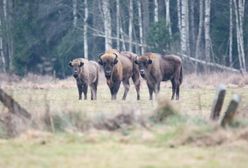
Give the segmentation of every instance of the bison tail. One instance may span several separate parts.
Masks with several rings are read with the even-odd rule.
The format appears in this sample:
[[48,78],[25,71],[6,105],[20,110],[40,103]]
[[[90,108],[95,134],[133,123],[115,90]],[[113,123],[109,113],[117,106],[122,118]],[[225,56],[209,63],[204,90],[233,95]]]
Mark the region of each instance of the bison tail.
[[181,65],[180,71],[180,75],[179,79],[180,83],[181,84],[183,80],[183,69]]

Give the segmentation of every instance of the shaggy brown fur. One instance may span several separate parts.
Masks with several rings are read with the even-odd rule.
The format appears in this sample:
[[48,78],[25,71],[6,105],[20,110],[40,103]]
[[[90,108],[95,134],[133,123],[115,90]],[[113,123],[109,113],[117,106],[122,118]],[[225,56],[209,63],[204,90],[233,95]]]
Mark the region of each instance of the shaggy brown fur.
[[139,66],[139,70],[142,77],[146,80],[149,92],[150,98],[151,101],[152,99],[153,91],[156,95],[159,92],[160,88],[160,82],[170,80],[172,84],[172,95],[171,99],[174,99],[175,92],[177,101],[179,99],[180,85],[182,82],[183,75],[182,72],[182,63],[181,58],[175,55],[162,55],[155,53],[147,53],[142,56],[136,58],[135,63]]
[[140,78],[138,68],[134,63],[134,62],[136,55],[130,52],[125,52],[119,53],[117,50],[111,49],[107,51],[104,54],[99,57],[99,64],[103,66],[104,71],[111,94],[112,101],[113,100],[115,100],[121,83],[122,82],[124,86],[125,90],[122,99],[125,100],[130,87],[129,79],[132,77],[133,82],[134,82],[137,93],[137,100],[141,99],[140,98]]
[[69,62],[69,67],[70,65],[73,69],[74,73],[73,75],[76,80],[77,86],[78,87],[79,99],[80,101],[82,98],[82,93],[84,93],[84,99],[87,99],[87,95],[88,87],[89,85],[91,89],[91,100],[96,100],[97,98],[97,88],[99,76],[99,72],[100,68],[96,61],[89,61],[86,59],[81,58],[77,58]]

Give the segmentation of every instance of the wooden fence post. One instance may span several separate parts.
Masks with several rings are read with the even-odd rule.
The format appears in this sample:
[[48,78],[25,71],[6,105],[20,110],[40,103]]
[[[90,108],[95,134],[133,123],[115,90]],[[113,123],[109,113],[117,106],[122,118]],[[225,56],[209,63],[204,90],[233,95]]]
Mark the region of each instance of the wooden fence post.
[[226,92],[226,88],[225,85],[221,84],[220,86],[219,84],[214,100],[212,106],[210,118],[212,120],[218,120],[220,115],[220,114],[223,104]]
[[238,106],[240,102],[240,96],[238,95],[233,95],[233,96],[232,100],[231,100],[226,112],[225,113],[225,114],[221,122],[221,126],[224,127],[226,127],[226,125],[230,125],[232,122],[235,114],[237,110]]
[[31,114],[27,112],[27,110],[20,106],[11,96],[6,93],[0,88],[0,100],[4,105],[5,106],[10,110],[8,111],[16,115],[23,116],[26,118],[30,119],[31,118]]

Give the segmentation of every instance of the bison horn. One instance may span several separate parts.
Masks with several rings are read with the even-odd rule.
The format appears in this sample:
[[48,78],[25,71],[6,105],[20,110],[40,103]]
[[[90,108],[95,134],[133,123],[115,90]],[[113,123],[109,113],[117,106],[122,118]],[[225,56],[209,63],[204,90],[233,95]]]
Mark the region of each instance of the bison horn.
[[118,59],[118,55],[116,53],[113,53],[116,57],[115,56],[114,63],[115,64],[119,63],[118,62],[117,57]]
[[72,66],[72,62],[71,60],[68,64],[71,68]]

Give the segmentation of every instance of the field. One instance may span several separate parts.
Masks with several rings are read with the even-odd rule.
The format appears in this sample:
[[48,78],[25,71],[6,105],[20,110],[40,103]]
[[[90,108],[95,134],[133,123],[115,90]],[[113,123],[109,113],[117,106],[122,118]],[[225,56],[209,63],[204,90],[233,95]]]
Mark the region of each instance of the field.
[[[132,84],[126,101],[122,101],[123,86],[119,92],[117,101],[111,101],[109,91],[102,77],[98,90],[98,101],[85,100],[79,101],[75,84],[73,78],[62,80],[55,79],[48,77],[41,77],[30,75],[22,79],[11,79],[1,76],[0,86],[32,114],[32,121],[27,121],[9,114],[7,109],[0,103],[0,167],[10,168],[31,167],[74,167],[115,168],[138,167],[142,168],[177,167],[243,167],[247,167],[248,149],[248,78],[231,74],[214,74],[201,76],[191,75],[185,76],[181,91],[181,101],[170,101],[171,89],[169,82],[163,84],[157,100],[149,101],[147,87],[142,81],[141,101],[136,101],[136,94]],[[222,112],[222,116],[233,94],[241,95],[241,101],[235,121],[232,126],[224,129],[219,126],[219,122],[208,121],[216,88],[219,83],[224,83],[227,87],[227,93]],[[153,118],[160,107],[166,107],[169,114],[161,121],[157,121]]]

